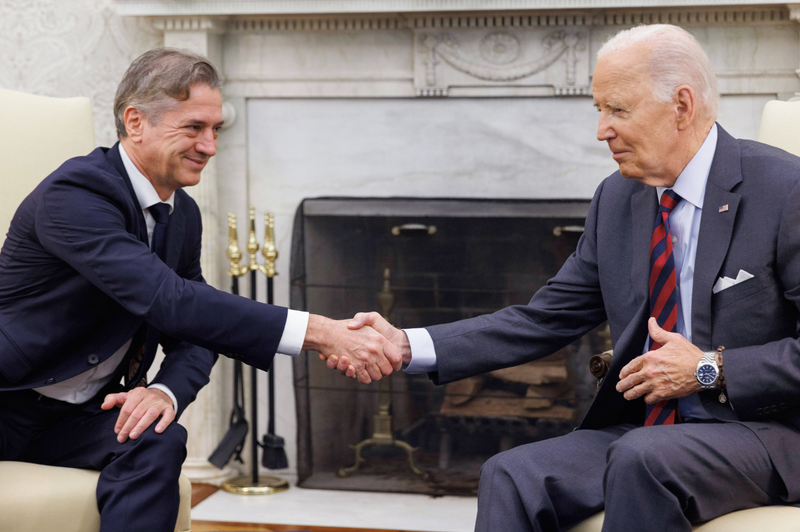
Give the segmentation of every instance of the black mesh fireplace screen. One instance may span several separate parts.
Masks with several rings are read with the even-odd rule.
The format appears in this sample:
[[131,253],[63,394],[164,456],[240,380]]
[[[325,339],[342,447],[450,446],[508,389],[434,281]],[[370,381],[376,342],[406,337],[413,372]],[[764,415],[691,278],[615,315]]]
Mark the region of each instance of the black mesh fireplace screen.
[[[583,200],[526,200],[321,198],[305,200],[295,213],[291,263],[291,307],[339,319],[351,318],[357,311],[383,310],[396,327],[414,328],[481,315],[514,304],[526,304],[536,290],[546,283],[575,249],[590,202]],[[367,387],[329,370],[314,352],[295,358],[294,369],[298,425],[298,474],[302,487],[446,494],[475,494],[481,463],[500,450],[568,432],[576,425],[590,403],[595,384],[588,370],[588,357],[607,348],[607,338],[602,327],[548,358],[437,387],[424,375],[397,374]]]

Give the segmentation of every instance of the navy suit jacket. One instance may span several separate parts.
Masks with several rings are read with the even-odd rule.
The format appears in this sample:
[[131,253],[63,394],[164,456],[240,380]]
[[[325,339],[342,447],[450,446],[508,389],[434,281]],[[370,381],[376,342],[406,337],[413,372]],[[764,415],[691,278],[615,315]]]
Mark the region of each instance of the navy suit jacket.
[[[701,401],[709,414],[719,420],[744,423],[761,439],[786,484],[790,501],[800,501],[800,463],[795,456],[800,443],[800,255],[800,158],[756,142],[734,139],[720,127],[717,146],[707,184],[697,247],[692,307],[693,343],[706,352],[725,345],[724,368],[729,404],[720,404],[718,391],[700,392]],[[643,400],[628,401],[615,389],[621,368],[643,352],[649,314],[649,245],[658,203],[656,189],[624,178],[617,172],[606,179],[595,193],[577,249],[553,279],[536,293],[528,305],[513,306],[489,315],[428,328],[437,353],[438,371],[430,376],[441,384],[550,355],[608,319],[615,353],[610,370],[580,428],[598,428],[625,423],[642,424],[645,406]],[[712,288],[719,276],[735,278],[741,268],[755,277],[713,295]]]
[[165,263],[149,250],[143,214],[115,144],[113,148],[98,148],[88,155],[69,160],[47,178],[22,202],[14,217],[0,255],[0,390],[26,389],[60,382],[88,370],[109,357],[130,338],[145,345],[144,368],[151,366],[159,342],[167,355],[155,380],[171,388],[182,411],[205,383],[219,352],[267,370],[283,333],[287,309],[254,302],[216,290],[204,283],[200,270],[201,220],[197,205],[183,190],[176,190],[174,209],[167,228],[167,251]]

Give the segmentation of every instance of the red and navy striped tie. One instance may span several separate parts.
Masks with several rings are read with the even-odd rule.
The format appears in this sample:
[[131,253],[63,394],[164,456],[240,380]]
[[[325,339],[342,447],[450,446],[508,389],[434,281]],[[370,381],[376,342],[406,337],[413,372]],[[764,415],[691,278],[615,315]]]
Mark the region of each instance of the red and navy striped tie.
[[[669,221],[668,216],[682,198],[670,189],[663,191],[651,241],[649,290],[650,294],[650,316],[655,317],[660,327],[670,333],[676,331],[678,304],[676,273]],[[645,426],[680,423],[677,398],[659,402],[653,405],[647,405]],[[651,339],[651,350],[659,349],[662,345]]]

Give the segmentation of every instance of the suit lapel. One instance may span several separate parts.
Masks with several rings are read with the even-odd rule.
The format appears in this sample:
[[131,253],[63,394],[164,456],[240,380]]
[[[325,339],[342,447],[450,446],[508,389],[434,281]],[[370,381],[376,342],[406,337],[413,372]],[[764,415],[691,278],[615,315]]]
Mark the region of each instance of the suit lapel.
[[[718,276],[729,248],[738,208],[741,196],[730,191],[742,180],[739,148],[734,139],[718,125],[718,141],[707,184],[698,237],[692,300],[692,342],[703,349],[711,349],[711,325],[712,321],[711,310],[712,288]],[[727,210],[720,212],[720,207],[727,205]]]
[[176,190],[175,197],[174,208],[172,214],[170,215],[167,229],[166,258],[165,262],[171,269],[176,270],[178,265],[184,237],[185,227],[185,219],[181,203],[181,197]]
[[107,158],[110,163],[123,179],[132,199],[134,208],[134,215],[137,223],[136,232],[138,239],[148,245],[147,231],[143,213],[129,177],[122,161],[119,151],[119,141],[107,152]]
[[621,369],[634,358],[642,354],[642,350],[648,333],[646,324],[649,313],[649,270],[650,246],[658,205],[656,189],[645,185],[638,185],[642,188],[631,196],[632,253],[631,283],[636,304],[636,312],[621,334],[615,345],[613,359],[607,376],[579,428],[595,429],[622,423],[641,424],[644,414],[644,403],[640,401],[627,401],[615,388]]
[[633,246],[632,251],[633,255],[632,260],[631,282],[637,305],[649,299],[649,279],[650,243],[652,238],[654,221],[656,216],[658,205],[656,189],[642,184],[642,190],[632,195],[631,200]]

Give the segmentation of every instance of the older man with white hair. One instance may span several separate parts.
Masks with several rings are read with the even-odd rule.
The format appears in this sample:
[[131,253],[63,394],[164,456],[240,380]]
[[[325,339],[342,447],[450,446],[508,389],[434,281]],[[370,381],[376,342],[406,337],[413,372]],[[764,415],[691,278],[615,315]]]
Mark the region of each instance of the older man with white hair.
[[[490,315],[424,329],[397,331],[374,314],[359,314],[349,326],[373,325],[402,349],[405,371],[427,371],[438,384],[547,356],[608,320],[615,349],[611,368],[579,429],[565,436],[521,446],[493,457],[482,468],[476,531],[559,531],[605,508],[604,531],[690,531],[692,525],[738,509],[800,500],[800,465],[795,454],[800,439],[800,158],[755,142],[734,139],[715,122],[719,98],[714,74],[706,54],[688,32],[670,25],[652,25],[621,31],[601,48],[593,78],[594,103],[599,112],[598,140],[606,141],[620,169],[597,187],[576,252],[528,305],[512,306]],[[328,365],[353,377],[347,358],[330,357]]]

